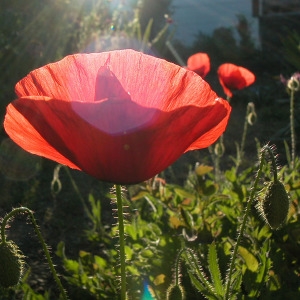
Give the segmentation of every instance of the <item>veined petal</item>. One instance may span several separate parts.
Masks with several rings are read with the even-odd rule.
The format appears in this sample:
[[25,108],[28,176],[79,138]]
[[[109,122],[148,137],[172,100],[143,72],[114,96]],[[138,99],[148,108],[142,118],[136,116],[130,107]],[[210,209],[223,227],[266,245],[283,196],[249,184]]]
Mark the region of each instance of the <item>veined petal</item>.
[[94,54],[80,54],[69,56],[60,61],[35,70],[17,84],[16,89],[21,97],[10,104],[7,108],[4,124],[5,130],[14,141],[27,151],[83,171],[103,181],[126,184],[135,183],[148,179],[159,173],[175,161],[186,151],[207,147],[216,140],[225,130],[231,109],[227,101],[217,97],[206,82],[196,74],[169,62],[131,50],[123,50]]
[[[161,59],[155,57],[131,50],[120,50],[108,52],[85,54],[77,54],[68,56],[60,61],[46,65],[29,73],[25,78],[18,82],[15,89],[18,96],[45,96],[56,99],[62,99],[70,101],[76,101],[91,102],[95,101],[96,95],[104,85],[97,87],[97,76],[100,68],[104,66],[109,69],[120,83],[124,91],[129,94],[132,100],[145,106],[156,108],[171,109],[188,104],[195,104],[201,100],[202,105],[211,101],[207,94],[211,92],[210,86],[201,78],[193,72],[185,70],[179,66]],[[187,96],[186,89],[191,91]]]
[[187,69],[193,71],[199,75],[204,78],[209,72],[210,70],[210,60],[209,56],[205,53],[203,53],[199,52],[190,56],[187,61]]
[[[41,102],[46,103],[51,99],[46,97],[39,97],[35,96],[31,97],[22,98],[18,100],[20,104],[26,102],[26,106],[23,106],[27,113],[23,113],[14,106],[14,104],[16,101],[8,105],[6,114],[4,122],[4,126],[10,137],[14,141],[25,150],[33,154],[34,154],[49,158],[59,163],[70,166],[70,167],[76,169],[80,169],[75,165],[67,158],[63,156],[43,138],[33,125],[32,122],[32,114],[37,114],[34,116],[34,120],[39,120],[43,116],[43,112],[37,111],[32,111],[27,103],[39,103]],[[63,143],[63,141],[59,141],[59,143]]]
[[[160,172],[180,157],[183,152],[193,149],[206,147],[215,141],[224,130],[227,122],[227,112],[221,103],[208,107],[187,106],[168,112],[158,110],[150,113],[155,115],[155,120],[151,120],[143,127],[138,127],[128,131],[109,133],[103,130],[103,124],[118,122],[111,115],[105,112],[112,110],[109,106],[113,104],[103,102],[95,103],[77,103],[81,108],[90,110],[89,106],[98,111],[104,110],[97,124],[91,124],[77,114],[72,108],[72,104],[66,101],[51,99],[44,100],[40,99],[21,98],[8,105],[4,126],[11,138],[24,149],[32,153],[43,156],[74,168],[79,169],[101,180],[117,183],[136,183],[147,179]],[[135,116],[129,110],[123,109],[124,118],[135,120]],[[141,115],[150,109],[137,105]],[[124,101],[123,108],[127,105],[128,101]],[[223,126],[216,126],[221,122]]]
[[243,67],[228,63],[227,63],[220,65],[218,69],[218,75],[220,83],[223,88],[224,92],[227,96],[232,97],[232,91],[235,90],[240,90],[246,87],[247,87],[255,82],[255,76],[252,72],[247,69]]

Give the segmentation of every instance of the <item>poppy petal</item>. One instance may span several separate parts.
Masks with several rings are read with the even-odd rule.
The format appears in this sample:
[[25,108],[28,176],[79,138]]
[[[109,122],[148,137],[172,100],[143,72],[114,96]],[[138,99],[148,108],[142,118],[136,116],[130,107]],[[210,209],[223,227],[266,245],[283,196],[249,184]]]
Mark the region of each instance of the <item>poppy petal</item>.
[[[61,61],[35,70],[17,84],[18,94],[23,96],[8,105],[4,123],[5,130],[14,141],[27,151],[53,160],[73,168],[81,170],[103,181],[126,184],[141,182],[154,176],[166,168],[187,151],[207,147],[216,140],[225,130],[231,109],[227,101],[218,98],[205,81],[193,72],[186,70],[166,61],[131,50],[122,50],[97,54],[80,54],[67,57]],[[39,95],[22,95],[28,93],[34,93]]]
[[[32,100],[28,98],[20,98],[8,106],[5,122],[5,127],[11,138],[24,149],[32,153],[51,159],[75,169],[79,169],[101,180],[117,183],[136,183],[152,177],[163,170],[180,157],[181,154],[189,150],[207,147],[221,135],[225,128],[227,121],[227,113],[221,103],[214,106],[202,108],[192,106],[180,108],[171,112],[156,111],[151,113],[157,117],[139,130],[125,132],[108,133],[90,124],[73,110],[71,104],[65,101],[50,99],[46,101],[42,100]],[[103,102],[99,102],[97,111],[105,110],[103,115],[110,119],[111,115],[105,113],[110,104]],[[139,106],[139,114],[143,114],[143,110],[147,113],[149,109]],[[81,105],[83,110],[87,108],[87,103],[78,102],[77,106]],[[222,123],[222,125],[211,128],[216,123]],[[94,108],[94,103],[88,104]],[[18,119],[18,127],[15,126]],[[100,125],[104,122],[99,120]]]
[[125,91],[121,84],[116,77],[110,70],[108,67],[104,66],[99,68],[97,75],[95,87],[95,101],[107,98],[109,98],[130,99],[130,95]]
[[205,53],[203,53],[199,52],[199,53],[194,54],[188,58],[187,63],[187,69],[193,71],[199,75],[204,78],[209,72],[210,70],[210,60],[209,56]]
[[[16,142],[20,146],[27,151],[34,154],[49,158],[53,160],[62,164],[67,165],[75,169],[80,169],[75,165],[68,159],[62,156],[55,148],[48,144],[46,140],[41,136],[31,123],[32,116],[26,118],[28,114],[34,113],[29,109],[28,103],[35,103],[39,101],[49,101],[50,98],[34,96],[34,100],[29,97],[19,101],[20,105],[26,99],[26,107],[23,108],[29,110],[22,114],[15,106],[14,104],[18,104],[16,100],[8,106],[4,122],[4,126],[12,140]],[[37,112],[36,118],[33,118],[38,120],[38,116],[42,114],[42,112]]]
[[247,69],[243,67],[228,63],[227,63],[220,65],[218,69],[218,75],[220,83],[223,89],[225,94],[229,97],[232,97],[232,91],[235,90],[240,90],[244,88],[249,86],[255,82],[255,76],[252,72]]

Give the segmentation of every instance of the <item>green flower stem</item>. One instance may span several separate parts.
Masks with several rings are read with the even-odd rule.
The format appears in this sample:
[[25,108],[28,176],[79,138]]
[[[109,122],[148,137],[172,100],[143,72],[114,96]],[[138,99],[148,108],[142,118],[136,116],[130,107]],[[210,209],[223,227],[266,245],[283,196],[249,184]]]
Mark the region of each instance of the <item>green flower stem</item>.
[[246,114],[244,122],[243,134],[242,137],[240,150],[241,160],[243,159],[243,155],[245,144],[247,132],[248,126],[248,116],[249,112],[250,108],[249,110],[249,104],[247,107]]
[[174,47],[168,39],[165,44],[168,48],[172,54],[175,58],[178,64],[183,67],[183,66],[187,65],[186,64],[181,57]]
[[212,152],[212,157],[214,165],[215,170],[215,174],[216,180],[220,180],[221,173],[220,170],[220,159],[224,154],[225,150],[224,141],[224,137],[222,134],[219,139],[215,144],[214,148],[212,149],[211,145],[209,150],[211,154]]
[[227,276],[226,286],[225,293],[225,298],[226,300],[230,299],[231,285],[231,279],[234,268],[235,262],[237,256],[238,248],[241,242],[246,227],[246,223],[251,209],[251,205],[254,198],[262,171],[265,160],[265,152],[268,152],[270,154],[273,170],[274,177],[274,181],[277,181],[277,172],[276,161],[272,149],[268,144],[262,148],[259,168],[249,197],[247,203],[246,209],[243,218],[239,231],[232,255],[229,270]]
[[116,191],[117,208],[118,214],[118,220],[119,240],[119,247],[120,261],[120,265],[121,271],[120,269],[121,285],[121,300],[125,300],[126,298],[126,278],[125,257],[125,241],[124,226],[123,207],[121,191],[121,186],[119,185],[115,185]]
[[[215,144],[213,156],[213,160],[215,169],[215,176],[218,181],[220,178],[220,159],[223,155],[225,150],[224,143],[224,134],[222,134],[219,138]],[[227,96],[226,99],[228,102],[229,103],[230,103],[231,97]],[[211,145],[208,149],[212,149]]]
[[79,189],[76,183],[71,174],[69,167],[65,166],[63,166],[70,180],[72,186],[79,199],[82,204],[85,214],[91,219],[93,219],[93,217],[89,210],[89,209],[85,202],[84,198],[81,194]]
[[177,255],[175,262],[175,266],[174,269],[175,273],[174,280],[174,285],[176,285],[176,286],[180,284],[180,264],[181,256],[184,252],[185,250],[186,252],[185,248],[182,248]]
[[263,154],[266,150],[268,152],[271,159],[272,166],[273,172],[274,183],[275,182],[279,181],[278,180],[277,168],[276,161],[273,151],[272,147],[271,147],[267,145],[263,147],[262,151],[264,151]]
[[295,92],[294,89],[291,89],[290,102],[290,121],[291,139],[291,144],[292,150],[291,148],[292,162],[292,169],[294,169],[295,165],[295,158],[296,148],[295,133],[294,116],[294,96]]
[[25,207],[20,207],[15,209],[14,209],[4,217],[1,226],[1,236],[2,242],[6,242],[5,230],[8,220],[14,216],[19,213],[28,213],[32,222],[35,231],[41,243],[47,259],[50,269],[57,284],[59,288],[62,298],[62,299],[66,300],[68,299],[66,293],[58,276],[51,258],[49,251],[40,231],[35,219],[32,211]]
[[244,123],[242,138],[240,148],[241,149],[237,150],[238,154],[237,153],[237,157],[236,174],[238,169],[243,159],[244,153],[244,151],[246,139],[248,128],[248,116],[251,110],[251,109],[249,102],[247,106],[246,113]]

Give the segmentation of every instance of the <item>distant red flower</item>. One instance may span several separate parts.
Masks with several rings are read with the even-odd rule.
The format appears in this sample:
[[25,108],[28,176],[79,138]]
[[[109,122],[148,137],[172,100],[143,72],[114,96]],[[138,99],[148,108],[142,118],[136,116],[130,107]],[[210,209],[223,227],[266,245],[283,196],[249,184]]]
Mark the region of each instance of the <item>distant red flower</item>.
[[225,64],[220,65],[218,69],[218,75],[221,86],[222,85],[224,92],[228,97],[232,97],[232,91],[235,90],[240,90],[246,87],[247,87],[255,82],[255,76],[252,72],[247,69],[246,68],[229,63],[225,63]]
[[200,53],[197,53],[189,57],[187,61],[187,69],[193,71],[199,75],[204,78],[209,72],[210,70],[210,60],[209,56],[205,53]]
[[207,147],[217,140],[226,128],[231,108],[225,100],[218,98],[206,82],[194,73],[169,62],[131,50],[123,50],[103,53],[70,55],[58,62],[47,65],[31,72],[16,85],[16,92],[19,98],[8,105],[4,123],[5,130],[16,143],[27,151],[47,158],[75,169],[81,170],[103,181],[126,184],[137,183],[151,178],[166,168],[187,151]]

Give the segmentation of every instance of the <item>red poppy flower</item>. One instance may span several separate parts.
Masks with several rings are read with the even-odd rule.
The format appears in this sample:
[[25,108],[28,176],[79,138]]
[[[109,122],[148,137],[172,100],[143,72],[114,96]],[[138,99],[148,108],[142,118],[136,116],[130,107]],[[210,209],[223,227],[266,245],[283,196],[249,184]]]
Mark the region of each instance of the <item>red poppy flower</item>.
[[5,130],[14,141],[27,151],[47,158],[75,169],[81,170],[101,180],[116,183],[127,184],[140,182],[149,179],[162,171],[187,151],[208,147],[225,131],[231,108],[226,101],[217,97],[206,82],[194,73],[161,59],[130,50],[121,50],[103,53],[70,55],[58,62],[47,65],[31,72],[16,85],[16,92],[19,98],[8,105],[4,123]]
[[187,63],[187,69],[193,71],[199,75],[204,78],[209,72],[210,70],[210,60],[209,56],[205,53],[196,53],[188,58]]
[[232,90],[240,90],[246,87],[247,87],[255,82],[255,76],[252,72],[247,69],[246,68],[229,63],[225,63],[225,64],[220,65],[218,69],[218,75],[220,83],[223,88],[224,92],[228,97],[232,97]]

